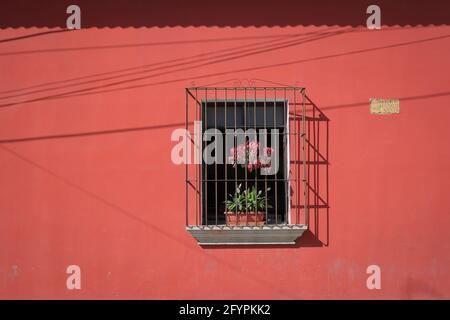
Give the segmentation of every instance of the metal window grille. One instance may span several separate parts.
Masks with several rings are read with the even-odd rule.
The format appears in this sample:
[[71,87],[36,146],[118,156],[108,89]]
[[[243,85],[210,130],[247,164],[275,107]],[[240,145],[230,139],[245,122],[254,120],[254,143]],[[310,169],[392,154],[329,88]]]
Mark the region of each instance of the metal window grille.
[[[300,87],[195,87],[186,89],[186,129],[189,133],[186,142],[187,154],[193,156],[187,157],[186,170],[186,227],[193,226],[203,228],[273,228],[280,226],[308,225],[308,182],[307,158],[305,89]],[[232,147],[238,147],[237,141],[249,141],[248,131],[256,133],[257,143],[262,143],[271,148],[275,154],[271,167],[279,169],[275,174],[262,174],[263,169],[249,170],[247,162],[240,166],[227,163],[230,152],[228,131],[232,136]],[[253,187],[264,196],[265,205],[262,214],[256,214],[253,222],[247,217],[255,212],[241,211],[229,212],[224,201],[230,199],[240,184],[242,190],[248,190]],[[208,145],[215,147],[212,154],[216,161],[208,164],[205,160],[204,153],[208,151]],[[220,145],[218,135],[222,136],[222,145]],[[233,225],[229,222],[234,214]],[[238,140],[243,133],[244,137]]]

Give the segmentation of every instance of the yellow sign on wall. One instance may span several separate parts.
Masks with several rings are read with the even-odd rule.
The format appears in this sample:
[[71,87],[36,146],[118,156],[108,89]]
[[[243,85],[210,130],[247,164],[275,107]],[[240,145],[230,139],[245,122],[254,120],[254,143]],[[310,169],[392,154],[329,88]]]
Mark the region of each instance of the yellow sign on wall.
[[370,101],[370,110],[371,114],[399,114],[400,112],[399,99],[383,99],[371,98]]

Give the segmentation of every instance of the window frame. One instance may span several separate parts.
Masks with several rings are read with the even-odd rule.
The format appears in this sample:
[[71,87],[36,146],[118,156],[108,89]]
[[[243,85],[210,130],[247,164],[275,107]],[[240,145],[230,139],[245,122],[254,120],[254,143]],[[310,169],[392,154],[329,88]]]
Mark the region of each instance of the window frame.
[[[294,244],[296,239],[302,235],[304,231],[308,229],[308,189],[306,185],[305,132],[305,89],[300,87],[272,87],[268,88],[246,87],[227,87],[219,88],[198,87],[194,88],[186,88],[186,129],[189,130],[189,99],[194,100],[196,118],[199,114],[202,122],[202,130],[209,127],[207,114],[210,107],[207,103],[214,103],[216,108],[219,101],[225,101],[225,110],[228,103],[244,102],[244,115],[249,105],[253,103],[254,119],[253,123],[256,128],[258,102],[262,101],[256,97],[257,90],[264,90],[264,109],[268,103],[273,103],[274,116],[273,123],[276,129],[277,104],[281,101],[283,109],[283,128],[282,139],[279,139],[279,144],[282,148],[282,154],[279,161],[283,163],[283,172],[284,194],[283,198],[285,219],[283,223],[258,225],[254,226],[236,226],[222,225],[214,224],[210,225],[206,224],[200,219],[200,223],[190,224],[188,193],[189,188],[195,189],[196,196],[200,193],[201,202],[200,217],[204,215],[203,182],[198,189],[199,180],[196,176],[196,186],[193,185],[188,172],[188,164],[186,164],[186,230],[197,240],[200,245],[255,244]],[[294,102],[286,97],[286,89],[298,92],[301,103],[301,115],[297,115],[302,125],[303,155],[304,177],[303,181],[304,197],[304,223],[298,223],[298,216],[295,223],[293,223],[291,186],[291,152],[291,134],[290,129],[291,117],[290,108],[292,102],[296,111],[298,109],[294,93]],[[236,99],[236,90],[245,91],[245,99]],[[225,90],[225,99],[217,99],[217,90]],[[266,98],[266,90],[274,90],[274,99]],[[200,166],[200,172],[205,172],[203,157],[201,157]],[[247,99],[247,92],[255,92],[254,99]],[[280,90],[284,93],[284,97],[277,99],[276,94]],[[199,155],[203,155],[204,146],[202,139]],[[299,184],[299,176],[297,167],[295,184]],[[224,166],[226,167],[227,147],[223,153],[225,160]],[[247,119],[244,119],[244,130],[253,127],[247,127]],[[228,118],[224,118],[224,128],[227,129]],[[300,141],[298,132],[295,138],[295,145]],[[213,99],[208,97],[209,91],[216,95]],[[199,90],[206,95],[202,98],[198,96]],[[227,92],[235,94],[231,97],[227,96]],[[269,127],[264,123],[265,129],[274,129]],[[215,121],[217,121],[217,114],[215,114]],[[219,128],[215,122],[215,128]],[[297,202],[297,213],[299,205]],[[215,214],[218,215],[217,208]],[[217,201],[217,195],[214,201]]]
[[[229,147],[223,142],[224,147],[221,151],[223,163],[206,164],[202,156],[200,172],[205,173],[207,178],[202,180],[201,186],[202,204],[200,214],[202,218],[201,225],[217,224],[217,215],[224,213],[218,210],[221,206],[217,204],[224,202],[218,200],[217,194],[224,194],[218,191],[214,197],[209,193],[219,189],[219,185],[233,183],[235,187],[241,183],[245,185],[245,189],[262,182],[275,186],[276,197],[279,202],[277,206],[270,215],[274,222],[269,224],[290,224],[291,220],[290,211],[290,183],[289,174],[290,170],[289,151],[290,146],[289,139],[289,100],[280,98],[276,100],[271,99],[264,101],[245,101],[241,99],[228,101],[220,100],[213,100],[201,101],[201,111],[202,133],[205,134],[206,129],[218,130],[222,136],[222,142],[226,141],[226,134],[225,129],[244,130],[244,139],[250,138],[246,130],[252,129],[256,130],[256,138],[258,143],[259,134],[258,130],[264,129],[268,130],[279,129],[277,148],[279,152],[277,163],[281,164],[282,172],[275,174],[273,180],[264,176],[258,175],[256,169],[254,174],[255,178],[249,177],[246,171],[243,179],[235,176],[218,180],[217,172],[229,171],[227,160]],[[225,119],[226,111],[221,114],[217,112],[218,108],[230,109],[240,110],[234,113],[231,117],[236,127],[231,128],[227,125],[229,118]],[[264,113],[272,114],[266,109],[273,108],[272,117],[264,117],[265,123],[258,122],[258,113],[260,108],[265,108]],[[217,212],[212,212],[216,217],[216,223],[209,223],[211,215],[209,202],[213,197]],[[215,144],[209,140],[202,142],[200,153],[203,154],[208,144]],[[213,165],[215,170],[214,178],[210,180],[210,169]],[[214,123],[208,119],[209,112],[214,112]],[[249,120],[248,114],[253,110],[253,119]],[[272,126],[267,126],[268,118],[272,121]],[[234,138],[232,147],[236,148],[236,142]],[[266,188],[262,188],[266,197],[267,195]],[[266,208],[266,223],[269,215]],[[215,165],[224,167],[216,170]],[[235,175],[242,169],[236,168]],[[250,125],[246,122],[252,122],[254,126]],[[272,140],[267,136],[265,140]],[[216,181],[218,184],[209,184]],[[247,112],[247,120],[244,119]],[[280,114],[282,119],[278,121]],[[228,188],[229,191],[235,188]],[[278,109],[283,110],[278,113]]]

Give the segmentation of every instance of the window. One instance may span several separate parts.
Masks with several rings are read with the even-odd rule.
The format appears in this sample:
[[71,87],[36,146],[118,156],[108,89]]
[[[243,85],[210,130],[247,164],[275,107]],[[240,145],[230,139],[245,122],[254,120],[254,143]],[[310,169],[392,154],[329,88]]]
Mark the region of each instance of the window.
[[308,193],[306,186],[305,129],[305,92],[303,88],[293,87],[255,87],[211,88],[186,88],[186,126],[189,132],[190,147],[195,155],[193,163],[186,163],[186,228],[197,240],[201,245],[234,244],[292,244],[307,229]]

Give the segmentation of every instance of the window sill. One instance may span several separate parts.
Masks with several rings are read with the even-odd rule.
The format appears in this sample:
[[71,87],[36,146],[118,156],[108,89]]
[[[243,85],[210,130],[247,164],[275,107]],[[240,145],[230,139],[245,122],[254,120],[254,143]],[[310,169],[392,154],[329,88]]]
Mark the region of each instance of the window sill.
[[185,228],[197,241],[201,246],[214,245],[294,245],[297,239],[307,230],[307,226],[296,224],[294,225],[261,226],[255,227],[239,226],[235,227],[223,226],[189,226]]

